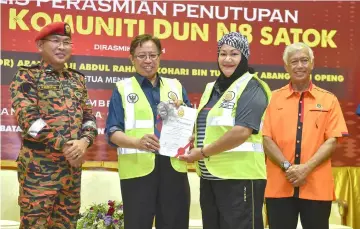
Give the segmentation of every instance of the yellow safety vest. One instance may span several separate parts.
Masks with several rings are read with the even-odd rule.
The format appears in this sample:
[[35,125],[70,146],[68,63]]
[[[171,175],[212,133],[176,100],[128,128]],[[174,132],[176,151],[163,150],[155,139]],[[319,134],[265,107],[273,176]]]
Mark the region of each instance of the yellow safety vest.
[[[154,117],[152,109],[143,91],[135,77],[130,77],[116,83],[117,88],[121,96],[125,115],[124,122],[125,120],[125,135],[133,137],[140,138],[147,134],[154,134]],[[152,172],[155,166],[155,154],[150,152],[137,150],[138,149],[118,148],[118,168],[120,179],[128,179],[145,176]],[[175,96],[182,101],[182,86],[178,80],[162,77],[160,85],[160,101],[168,101]],[[186,162],[181,161],[176,158],[171,158],[171,162],[172,166],[176,171],[185,173],[187,170],[187,166]]]
[[[232,149],[225,152],[222,152],[204,160],[206,167],[211,174],[222,179],[266,179],[265,155],[264,154],[261,127],[257,135],[253,134],[242,144]],[[249,73],[246,73],[233,83],[209,112],[207,118],[206,122],[205,137],[203,143],[204,147],[214,142],[234,127],[235,121],[237,102],[248,83],[254,77],[263,87],[270,102],[271,91],[267,84],[255,76]],[[207,85],[199,104],[198,114],[208,102],[210,98],[215,82],[207,84]],[[200,175],[199,165],[196,162],[196,169],[198,174]],[[262,120],[264,117],[263,113]],[[197,142],[195,138],[195,143]]]

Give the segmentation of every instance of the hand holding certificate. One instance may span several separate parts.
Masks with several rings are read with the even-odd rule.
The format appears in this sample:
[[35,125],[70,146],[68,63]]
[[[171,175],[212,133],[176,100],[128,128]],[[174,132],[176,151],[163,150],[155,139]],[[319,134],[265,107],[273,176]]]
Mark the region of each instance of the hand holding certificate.
[[158,111],[159,114],[163,120],[161,131],[160,144],[160,149],[159,154],[172,157],[177,157],[184,154],[189,151],[190,145],[190,138],[193,134],[193,130],[196,119],[196,109],[191,108],[183,106],[181,106],[177,109],[172,105],[167,104],[163,103],[164,104],[159,104]]

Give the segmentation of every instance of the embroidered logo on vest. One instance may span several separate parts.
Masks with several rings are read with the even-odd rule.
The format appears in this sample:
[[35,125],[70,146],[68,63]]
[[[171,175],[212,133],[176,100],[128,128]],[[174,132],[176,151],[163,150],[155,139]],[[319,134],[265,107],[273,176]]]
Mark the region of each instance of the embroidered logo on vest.
[[135,93],[130,93],[127,97],[127,101],[130,103],[136,103],[139,99],[138,95]]

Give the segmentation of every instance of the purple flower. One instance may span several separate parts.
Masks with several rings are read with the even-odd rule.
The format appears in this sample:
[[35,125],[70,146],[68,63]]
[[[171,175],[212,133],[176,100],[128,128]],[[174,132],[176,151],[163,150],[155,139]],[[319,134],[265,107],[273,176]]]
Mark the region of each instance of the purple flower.
[[103,214],[101,214],[100,212],[97,214],[97,218],[102,219],[103,218]]
[[110,226],[112,222],[112,217],[108,215],[104,217],[104,220],[105,226]]
[[115,224],[116,224],[120,221],[116,219],[112,222]]

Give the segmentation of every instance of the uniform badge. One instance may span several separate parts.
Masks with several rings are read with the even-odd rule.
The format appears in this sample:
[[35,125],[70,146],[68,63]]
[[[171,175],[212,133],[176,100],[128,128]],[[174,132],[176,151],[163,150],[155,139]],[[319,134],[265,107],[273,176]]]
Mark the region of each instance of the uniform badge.
[[38,90],[48,90],[55,91],[60,90],[60,85],[48,85],[42,84],[44,85],[38,85]]
[[168,96],[170,99],[174,101],[178,99],[177,94],[175,92],[171,91],[168,93]]
[[73,93],[75,94],[75,96],[79,99],[81,99],[82,95],[82,93],[77,91]]
[[127,101],[130,103],[136,103],[139,99],[138,95],[135,93],[130,93],[127,97]]
[[316,104],[316,108],[321,109],[322,107],[322,105],[320,104]]
[[230,91],[226,92],[226,93],[224,97],[225,102],[226,101],[230,101],[234,99],[235,97],[235,93],[233,91]]
[[65,28],[64,28],[66,36],[67,34],[68,36],[71,32],[71,29],[69,25],[67,24],[65,24]]
[[179,117],[183,117],[185,112],[184,113],[184,109],[180,107],[177,112],[178,116]]
[[45,73],[49,73],[48,74],[53,72],[53,69],[51,68],[46,68],[45,71]]

